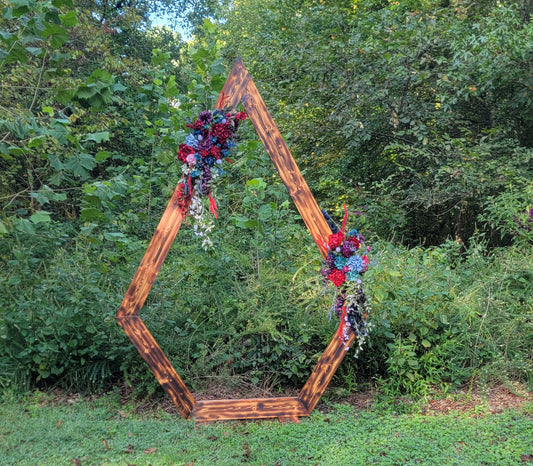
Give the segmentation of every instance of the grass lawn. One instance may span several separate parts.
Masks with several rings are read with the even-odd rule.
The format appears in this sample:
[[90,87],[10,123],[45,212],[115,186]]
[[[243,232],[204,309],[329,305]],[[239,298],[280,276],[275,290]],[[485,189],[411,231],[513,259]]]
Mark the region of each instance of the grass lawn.
[[116,395],[110,395],[89,401],[72,400],[68,403],[42,402],[46,395],[29,397],[26,401],[4,400],[0,405],[0,464],[43,465],[133,464],[138,465],[230,465],[242,463],[274,465],[344,465],[375,464],[510,465],[533,461],[533,405],[529,403],[518,409],[498,414],[473,412],[432,415],[412,414],[397,415],[377,408],[357,411],[351,404],[333,405],[327,414],[316,411],[299,424],[282,424],[276,420],[219,423],[197,427],[194,422],[161,411],[136,415],[132,407],[121,406]]

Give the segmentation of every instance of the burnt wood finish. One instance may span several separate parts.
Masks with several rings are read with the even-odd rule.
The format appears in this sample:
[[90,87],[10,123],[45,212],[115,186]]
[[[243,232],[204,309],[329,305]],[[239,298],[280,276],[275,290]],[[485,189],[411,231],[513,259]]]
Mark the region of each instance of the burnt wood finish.
[[117,318],[129,316],[138,315],[158,274],[179,229],[183,221],[183,217],[178,202],[178,189],[176,188],[159,223],[148,247],[117,313]]
[[[238,58],[223,89],[219,103],[226,102],[236,107],[238,92],[242,92],[240,99],[245,110],[268,153],[300,214],[323,256],[327,255],[326,244],[331,231],[324,217],[285,142],[259,93],[257,88],[240,59]],[[237,91],[231,90],[234,85]]]
[[355,341],[355,334],[350,331],[348,340],[345,343],[341,342],[337,334],[334,335],[330,343],[322,355],[310,377],[299,394],[299,398],[304,404],[310,413],[315,407],[320,398],[326,389],[350,346]]
[[[183,221],[183,216],[178,204],[177,188],[176,188],[116,315],[118,322],[149,366],[184,418],[194,417],[197,423],[233,419],[278,418],[283,421],[297,422],[299,417],[309,415],[326,389],[346,352],[346,347],[335,334],[298,397],[263,398],[253,399],[196,401],[138,315]],[[326,245],[331,231],[254,83],[241,60],[237,59],[218,99],[216,108],[236,108],[240,101],[248,115],[313,238],[321,254],[325,257],[327,253]],[[353,343],[355,336],[351,332],[347,347]]]
[[118,317],[118,321],[154,374],[161,385],[173,401],[179,411],[185,418],[189,417],[193,409],[195,402],[193,396],[173,367],[170,362],[140,318],[137,316],[130,316],[126,317]]
[[197,401],[192,414],[197,422],[208,422],[221,420],[240,419],[269,418],[281,418],[290,417],[295,418],[308,415],[308,411],[302,402],[296,397],[282,397],[278,398],[238,399]]

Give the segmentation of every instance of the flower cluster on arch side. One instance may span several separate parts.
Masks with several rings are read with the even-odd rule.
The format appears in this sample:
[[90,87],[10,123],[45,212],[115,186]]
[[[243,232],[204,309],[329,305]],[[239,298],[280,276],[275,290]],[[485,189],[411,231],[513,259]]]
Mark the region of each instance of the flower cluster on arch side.
[[213,245],[208,235],[214,226],[212,219],[207,216],[203,205],[202,198],[207,197],[209,201],[209,209],[216,219],[217,217],[217,206],[212,194],[214,180],[223,173],[222,163],[224,159],[231,163],[228,158],[231,148],[236,145],[235,138],[239,124],[247,118],[244,112],[227,111],[216,109],[212,111],[203,111],[193,123],[186,125],[191,131],[179,148],[177,158],[181,164],[182,174],[177,190],[178,202],[183,215],[189,215],[193,220],[195,234],[203,238],[203,246],[207,248]]
[[[336,291],[334,300],[331,310],[340,320],[338,334],[340,341],[346,342],[349,338],[349,331],[354,332],[357,338],[356,358],[360,351],[370,329],[368,321],[371,308],[363,289],[361,277],[368,269],[369,259],[366,253],[370,251],[370,247],[365,246],[365,237],[353,229],[346,234],[345,229],[348,213],[345,207],[345,216],[341,231],[335,224],[324,209],[323,214],[332,231],[327,243],[328,253],[325,259],[321,272],[326,284],[330,282],[334,284]],[[347,351],[349,349],[345,342]]]
[[346,282],[354,282],[358,280],[362,274],[368,270],[369,259],[366,254],[359,255],[358,252],[364,243],[364,237],[357,232],[354,228],[347,235],[341,231],[331,234],[328,241],[328,253],[322,271],[322,275],[330,281],[337,287],[341,287]]
[[191,131],[184,143],[180,144],[177,157],[182,164],[182,179],[179,186],[182,202],[182,207],[186,208],[192,197],[193,189],[201,195],[210,197],[211,191],[211,184],[214,178],[222,173],[221,165],[223,160],[228,158],[231,148],[235,146],[235,138],[240,121],[246,120],[246,114],[242,112],[226,112],[222,110],[216,109],[212,111],[203,111],[192,124],[186,124]]

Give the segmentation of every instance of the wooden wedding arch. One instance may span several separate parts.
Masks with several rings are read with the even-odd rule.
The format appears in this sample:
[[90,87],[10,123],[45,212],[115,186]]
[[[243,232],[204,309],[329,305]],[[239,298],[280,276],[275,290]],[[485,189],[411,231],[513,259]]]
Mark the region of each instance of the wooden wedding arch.
[[[350,331],[349,340],[342,343],[336,333],[298,396],[292,397],[263,398],[197,401],[180,377],[141,319],[140,312],[184,218],[178,204],[178,190],[176,189],[162,217],[116,315],[117,320],[150,368],[181,414],[186,418],[193,417],[198,423],[219,420],[265,418],[275,418],[297,422],[299,417],[309,415],[326,389],[346,353],[346,345],[350,347],[356,336]],[[216,108],[235,108],[241,102],[245,110],[314,240],[323,257],[327,254],[326,245],[331,231],[309,188],[246,68],[241,60],[237,59],[229,75],[216,104]]]

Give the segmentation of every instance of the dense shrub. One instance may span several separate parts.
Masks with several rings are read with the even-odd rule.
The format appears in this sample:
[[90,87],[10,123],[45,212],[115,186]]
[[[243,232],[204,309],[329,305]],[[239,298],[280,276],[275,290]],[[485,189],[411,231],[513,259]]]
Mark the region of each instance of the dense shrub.
[[437,387],[445,390],[456,387],[473,377],[495,381],[519,380],[531,386],[533,374],[533,281],[533,259],[530,248],[514,247],[496,250],[488,254],[484,243],[474,243],[465,253],[461,253],[462,245],[451,241],[439,247],[405,249],[385,243],[375,248],[376,263],[365,276],[373,301],[373,328],[369,343],[361,357],[344,368],[345,377],[353,377],[354,373],[360,383],[377,377],[386,389],[396,394],[406,393],[423,394]]

